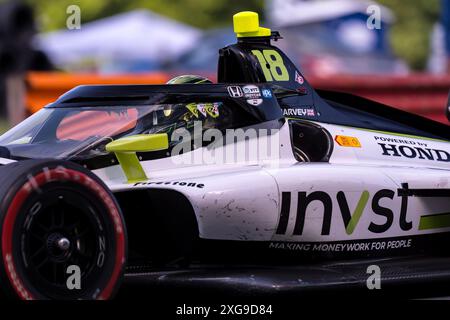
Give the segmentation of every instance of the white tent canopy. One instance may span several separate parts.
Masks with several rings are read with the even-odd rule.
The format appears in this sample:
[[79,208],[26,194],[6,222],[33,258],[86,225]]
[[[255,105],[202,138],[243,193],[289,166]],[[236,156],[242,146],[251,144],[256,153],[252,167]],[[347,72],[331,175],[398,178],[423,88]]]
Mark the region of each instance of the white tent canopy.
[[381,20],[389,23],[393,21],[393,16],[390,10],[380,5],[375,2],[363,0],[267,0],[266,14],[272,25],[276,27],[281,27],[289,25],[293,25],[310,23],[331,20],[355,13],[363,13],[367,14],[367,8],[372,5],[376,5],[380,10],[381,16]]
[[90,59],[95,61],[110,60],[142,60],[163,61],[176,57],[191,47],[202,33],[197,29],[145,10],[136,10],[84,24],[83,23],[80,30],[64,30],[38,35],[37,46],[47,53],[55,64],[59,65],[72,64],[78,61]]

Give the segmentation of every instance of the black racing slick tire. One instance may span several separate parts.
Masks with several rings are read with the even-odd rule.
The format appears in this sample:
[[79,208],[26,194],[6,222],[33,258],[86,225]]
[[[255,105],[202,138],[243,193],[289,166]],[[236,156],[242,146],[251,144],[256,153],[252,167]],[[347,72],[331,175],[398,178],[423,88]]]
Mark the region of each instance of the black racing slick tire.
[[124,273],[127,251],[127,236],[123,217],[119,206],[110,190],[97,176],[79,165],[67,161],[47,160],[25,160],[0,167],[0,289],[6,296],[28,300],[53,299],[111,299],[120,285]]

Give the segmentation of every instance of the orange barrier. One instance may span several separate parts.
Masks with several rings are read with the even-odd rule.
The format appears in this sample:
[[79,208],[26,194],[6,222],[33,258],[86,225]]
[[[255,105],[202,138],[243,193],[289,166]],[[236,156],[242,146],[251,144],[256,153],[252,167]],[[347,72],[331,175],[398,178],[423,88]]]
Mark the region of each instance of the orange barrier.
[[[450,76],[433,76],[421,74],[402,77],[386,76],[353,76],[349,75],[326,77],[307,77],[312,85],[317,88],[348,92],[372,99],[377,101],[445,123],[448,123],[444,112],[447,101],[447,95],[450,88]],[[87,84],[153,84],[164,83],[170,78],[169,74],[162,73],[142,74],[135,74],[112,76],[84,74],[46,73],[34,72],[27,75],[27,81],[28,87],[26,97],[26,105],[28,112],[32,113],[57,99],[63,93],[78,85]]]
[[90,74],[70,74],[55,72],[32,72],[27,75],[26,81],[27,83],[27,90],[25,102],[28,113],[34,113],[44,106],[56,100],[61,95],[67,91],[79,85],[114,84],[158,84],[165,83],[168,79],[168,75],[161,73],[144,74],[116,75],[111,76]]

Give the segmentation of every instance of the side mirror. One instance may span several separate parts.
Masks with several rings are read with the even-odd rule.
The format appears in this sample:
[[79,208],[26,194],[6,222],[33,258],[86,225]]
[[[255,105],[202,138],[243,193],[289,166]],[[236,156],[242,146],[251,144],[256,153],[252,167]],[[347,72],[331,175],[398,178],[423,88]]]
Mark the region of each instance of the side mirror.
[[169,142],[168,135],[164,133],[165,134],[142,134],[125,137],[111,142],[106,145],[106,150],[110,152],[114,152],[126,176],[129,183],[148,180],[148,179],[137,157],[136,152],[149,152],[169,149]]

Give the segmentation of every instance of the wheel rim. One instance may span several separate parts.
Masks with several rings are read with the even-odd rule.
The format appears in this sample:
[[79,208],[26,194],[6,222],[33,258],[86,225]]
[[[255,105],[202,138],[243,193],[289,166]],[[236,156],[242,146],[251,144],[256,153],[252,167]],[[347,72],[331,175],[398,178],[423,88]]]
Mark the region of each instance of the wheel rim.
[[58,195],[45,199],[40,198],[38,202],[32,203],[31,208],[39,206],[39,211],[24,222],[24,232],[21,237],[22,258],[27,271],[31,276],[45,292],[60,291],[67,291],[67,270],[69,266],[74,265],[80,267],[82,278],[91,278],[96,257],[98,256],[98,235],[103,233],[104,227],[101,223],[99,216],[93,206],[80,201],[77,196],[61,190],[51,190]]

